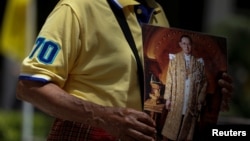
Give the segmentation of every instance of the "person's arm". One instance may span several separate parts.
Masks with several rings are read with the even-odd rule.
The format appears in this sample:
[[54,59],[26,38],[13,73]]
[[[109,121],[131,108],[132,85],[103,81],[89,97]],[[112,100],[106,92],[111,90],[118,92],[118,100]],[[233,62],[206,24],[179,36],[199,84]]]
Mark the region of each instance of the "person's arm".
[[107,107],[98,105],[90,102],[84,101],[73,96],[69,94],[55,84],[53,83],[43,83],[27,80],[19,80],[17,88],[17,92],[16,96],[18,99],[26,101],[32,104],[36,107],[54,117],[55,117],[67,120],[79,122],[89,124],[93,126],[102,128],[111,134],[118,138],[122,140],[136,140],[151,141],[155,133],[155,124],[153,120],[144,112],[138,111],[132,109],[124,108]]

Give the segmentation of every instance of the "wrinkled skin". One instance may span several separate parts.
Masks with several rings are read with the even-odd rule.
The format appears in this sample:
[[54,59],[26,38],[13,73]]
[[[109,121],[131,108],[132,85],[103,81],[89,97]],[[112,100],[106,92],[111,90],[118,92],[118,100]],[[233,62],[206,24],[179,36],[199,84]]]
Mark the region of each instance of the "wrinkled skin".
[[155,124],[154,122],[146,113],[138,111],[131,109],[118,108],[115,114],[112,115],[107,117],[106,120],[108,124],[109,128],[106,130],[121,140],[128,141],[132,140],[149,141],[153,140],[153,138],[156,132],[155,128]]
[[102,128],[114,136],[121,140],[130,141],[130,140],[147,141],[151,141],[156,133],[155,124],[154,122],[146,113],[127,108],[106,107],[99,105],[86,101],[79,99],[67,93],[55,84],[51,83],[47,83],[45,84],[37,82],[26,80],[19,80],[17,91],[17,98],[25,101],[29,102],[41,110],[50,115],[58,118],[73,121],[89,124],[93,126]]
[[[125,108],[111,107],[107,107],[99,105],[86,101],[77,98],[69,94],[55,84],[53,83],[42,83],[26,80],[19,80],[17,88],[17,93],[16,95],[18,99],[23,100],[29,102],[41,110],[50,115],[59,118],[67,120],[79,122],[89,124],[93,126],[103,128],[108,132],[122,141],[152,141],[154,136],[156,132],[155,125],[154,121],[145,113],[141,111],[137,111],[133,109]],[[221,78],[218,82],[222,89],[221,88],[223,95],[222,110],[228,110],[229,106],[228,106],[231,96],[233,90],[232,79],[227,73],[224,73]]]

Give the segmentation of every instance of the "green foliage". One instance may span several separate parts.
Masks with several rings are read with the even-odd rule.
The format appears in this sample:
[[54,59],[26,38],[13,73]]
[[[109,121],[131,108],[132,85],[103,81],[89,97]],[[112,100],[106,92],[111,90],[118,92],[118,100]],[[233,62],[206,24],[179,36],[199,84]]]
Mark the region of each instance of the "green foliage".
[[[0,141],[20,141],[22,137],[22,115],[21,111],[0,111]],[[51,125],[52,119],[52,118],[39,112],[35,112],[34,114],[33,121],[33,135],[34,141],[37,140],[44,140],[48,133]]]

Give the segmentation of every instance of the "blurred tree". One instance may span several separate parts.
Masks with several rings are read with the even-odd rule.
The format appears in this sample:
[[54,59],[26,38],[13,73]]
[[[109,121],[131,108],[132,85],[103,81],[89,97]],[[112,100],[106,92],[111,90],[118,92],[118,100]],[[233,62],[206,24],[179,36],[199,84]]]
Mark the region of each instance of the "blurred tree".
[[250,59],[249,55],[250,49],[250,26],[249,28],[250,22],[250,18],[247,16],[240,15],[235,15],[235,16],[221,23],[213,29],[213,33],[227,37],[228,41],[228,52],[229,68],[229,72],[233,77],[235,86],[235,90],[233,94],[232,101],[232,110],[230,111],[232,115],[238,116],[242,116],[248,118],[250,118],[250,66]]

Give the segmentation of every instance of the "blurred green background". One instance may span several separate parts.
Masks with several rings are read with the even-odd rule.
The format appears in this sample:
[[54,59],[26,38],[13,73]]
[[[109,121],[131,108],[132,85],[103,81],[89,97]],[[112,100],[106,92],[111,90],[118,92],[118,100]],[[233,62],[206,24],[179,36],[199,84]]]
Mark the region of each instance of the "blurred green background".
[[[171,26],[200,32],[205,32],[226,37],[228,40],[228,56],[229,74],[233,77],[234,85],[234,91],[232,99],[230,103],[230,110],[226,112],[221,112],[218,122],[223,123],[250,124],[250,50],[250,5],[244,0],[188,0],[184,1],[178,0],[158,0],[162,5],[169,20]],[[0,141],[41,141],[45,140],[52,122],[53,118],[43,113],[37,109],[20,101],[15,98],[15,88],[19,71],[20,61],[20,54],[15,56],[14,52],[26,54],[25,45],[29,47],[29,44],[23,44],[24,40],[18,40],[29,36],[22,33],[29,30],[30,34],[36,36],[47,16],[57,2],[59,0],[1,0],[0,5],[0,31],[1,35],[0,38],[4,38],[2,33],[6,27],[4,23],[5,19],[14,19],[9,25],[13,24],[15,29],[13,32],[17,35],[24,35],[21,37],[14,37],[18,39],[11,41],[7,49],[8,53],[5,52],[3,41],[0,45],[1,52],[0,53],[0,73],[1,77],[0,88],[1,93],[0,98]],[[28,3],[31,5],[22,5],[18,7],[12,7],[12,11],[18,12],[18,19],[14,18],[11,16],[6,16],[7,6],[11,2]],[[31,14],[29,20],[33,21],[32,26],[20,27],[22,24],[27,22],[26,14]],[[26,139],[24,129],[32,130],[26,134],[32,134]],[[23,107],[27,106],[30,108],[30,112],[25,112]],[[28,118],[30,118],[30,124],[25,123],[24,118]],[[30,10],[34,12],[26,12],[25,9],[30,6]],[[29,42],[33,43],[35,36],[31,37]],[[33,15],[36,19],[31,19]],[[16,24],[12,22],[16,20]]]
[[[0,140],[3,141],[18,141],[22,139],[22,133],[21,135],[22,127],[22,115],[20,110],[1,110],[0,113]],[[44,141],[48,133],[48,129],[50,128],[52,120],[52,118],[38,111],[34,113],[33,120],[33,137],[30,137],[32,141]]]

